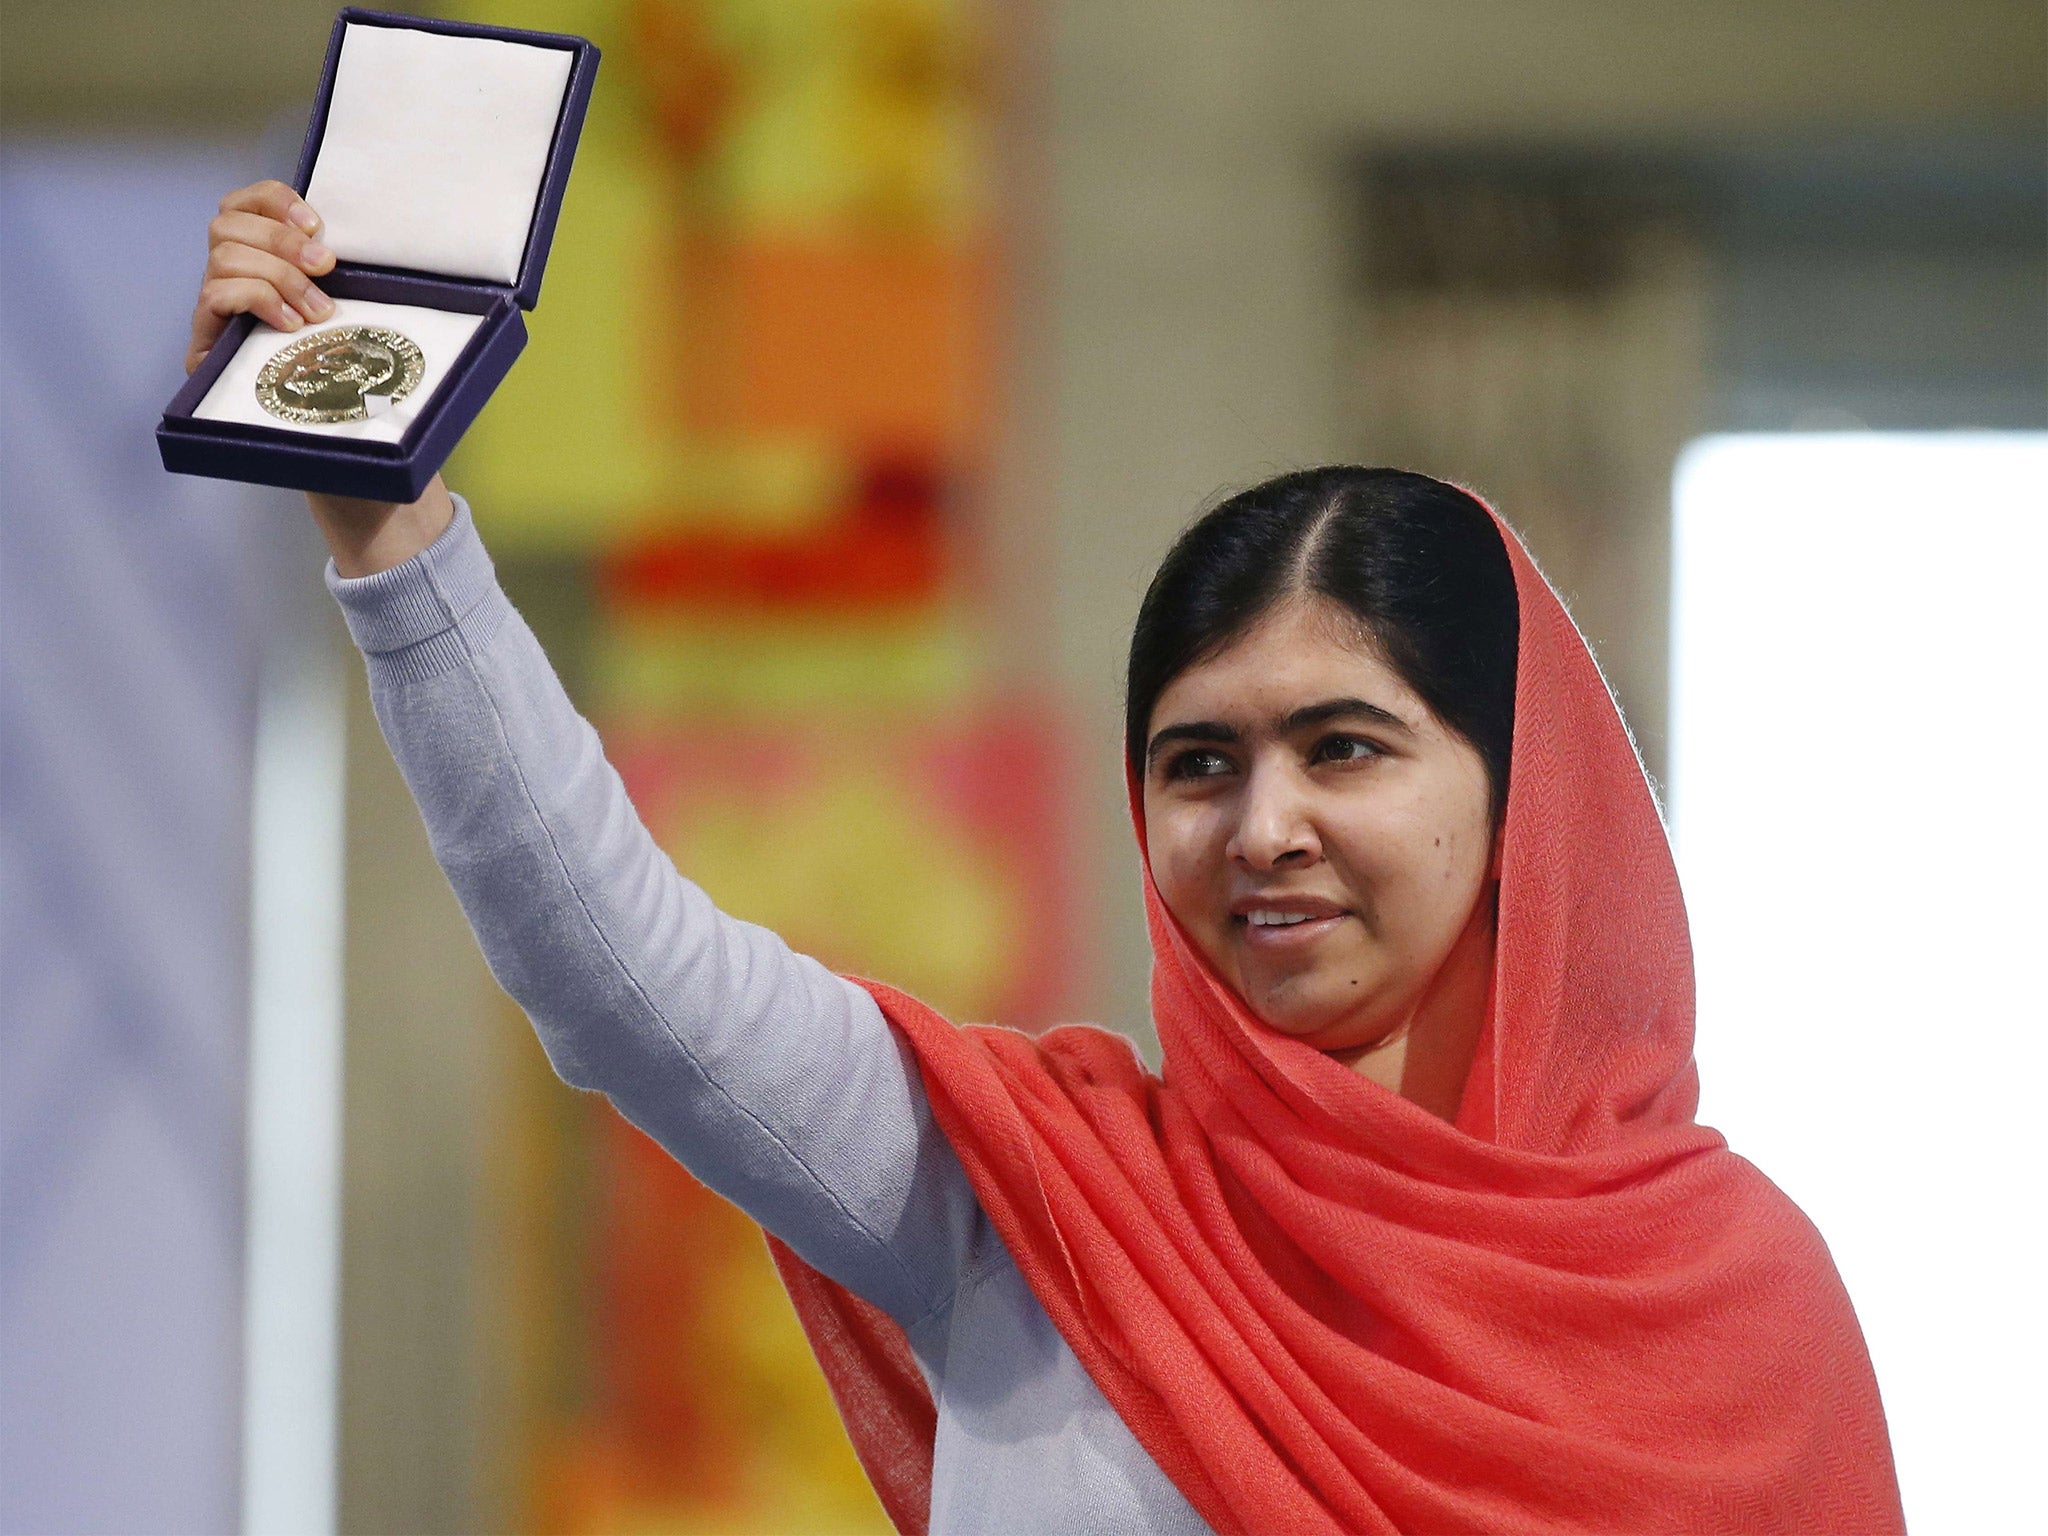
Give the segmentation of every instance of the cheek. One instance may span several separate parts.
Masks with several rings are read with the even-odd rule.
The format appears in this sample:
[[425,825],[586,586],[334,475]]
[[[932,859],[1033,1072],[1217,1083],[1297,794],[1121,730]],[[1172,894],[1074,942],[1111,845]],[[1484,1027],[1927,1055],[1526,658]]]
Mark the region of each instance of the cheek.
[[1199,806],[1167,804],[1147,812],[1147,837],[1153,881],[1170,912],[1186,927],[1198,927],[1212,903],[1209,899],[1221,868],[1221,844],[1214,825],[1215,818]]
[[1342,835],[1342,854],[1350,882],[1367,899],[1378,927],[1388,932],[1434,929],[1453,916],[1461,923],[1472,896],[1486,869],[1489,832],[1482,819],[1466,814],[1467,807],[1437,804],[1432,796],[1397,805],[1376,805],[1348,819]]

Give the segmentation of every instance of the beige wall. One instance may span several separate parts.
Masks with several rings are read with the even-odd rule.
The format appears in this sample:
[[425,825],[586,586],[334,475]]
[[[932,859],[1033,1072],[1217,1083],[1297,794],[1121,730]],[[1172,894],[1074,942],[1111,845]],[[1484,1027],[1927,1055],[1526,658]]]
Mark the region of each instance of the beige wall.
[[11,4],[0,15],[0,125],[102,130],[112,128],[191,131],[210,137],[245,139],[280,111],[302,109],[317,86],[325,45],[338,5],[317,0],[61,0],[47,4]]
[[1858,0],[1460,0],[1386,5],[1300,0],[1299,56],[1322,118],[1335,130],[1372,137],[1468,138],[1523,134],[1578,140],[1712,133],[1755,135],[1974,123],[2039,123],[2043,105],[2048,11],[2031,0]]
[[[2044,11],[2030,0],[1516,0],[1173,0],[1112,4],[1038,5],[1056,39],[1063,148],[1089,147],[1115,121],[1139,137],[1186,131],[1189,145],[1257,130],[1251,114],[1312,124],[1323,135],[1464,137],[1530,132],[1584,138],[1717,128],[1743,132],[1924,122],[2038,120],[2042,103]],[[0,123],[187,125],[215,133],[235,131],[306,100],[317,77],[321,46],[337,8],[330,0],[66,0],[60,4],[8,6],[0,20]]]
[[339,1498],[341,1530],[371,1532],[485,1530],[511,1497],[495,1458],[505,1437],[504,1274],[491,1257],[502,1248],[487,1149],[500,1145],[508,1072],[505,1010],[491,1006],[497,993],[373,716],[360,658],[339,634],[348,680],[342,1311]]

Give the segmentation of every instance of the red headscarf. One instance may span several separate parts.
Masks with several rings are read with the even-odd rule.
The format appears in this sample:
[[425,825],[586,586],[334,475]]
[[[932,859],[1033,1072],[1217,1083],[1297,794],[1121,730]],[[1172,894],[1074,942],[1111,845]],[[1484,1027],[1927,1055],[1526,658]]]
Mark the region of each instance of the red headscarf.
[[[995,1027],[958,1028],[903,993],[865,983],[916,1053],[934,1114],[1025,1279],[1108,1401],[1199,1513],[1219,1532],[1903,1532],[1903,1518],[1883,1412],[1863,1336],[1824,1242],[1798,1208],[1712,1129],[1695,1124],[1694,981],[1686,919],[1665,832],[1630,740],[1581,635],[1514,535],[1502,524],[1520,603],[1518,678],[1492,1003],[1455,1124],[1260,1023],[1210,970],[1145,878],[1164,1077],[1150,1076],[1122,1036],[1075,1026],[1034,1039]],[[866,1468],[899,1530],[925,1531],[935,1410],[899,1327],[775,1244],[781,1270]]]

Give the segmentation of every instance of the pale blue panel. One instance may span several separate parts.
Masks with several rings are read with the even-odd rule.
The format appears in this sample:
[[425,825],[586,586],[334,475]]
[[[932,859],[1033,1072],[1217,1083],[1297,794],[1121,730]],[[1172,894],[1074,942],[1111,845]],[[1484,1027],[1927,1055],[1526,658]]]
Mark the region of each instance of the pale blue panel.
[[237,1525],[240,1350],[242,1099],[247,967],[248,798],[256,655],[279,549],[295,532],[290,503],[274,493],[164,475],[151,432],[177,382],[211,211],[250,168],[227,151],[15,143],[0,171],[0,865],[0,1530],[222,1532]]

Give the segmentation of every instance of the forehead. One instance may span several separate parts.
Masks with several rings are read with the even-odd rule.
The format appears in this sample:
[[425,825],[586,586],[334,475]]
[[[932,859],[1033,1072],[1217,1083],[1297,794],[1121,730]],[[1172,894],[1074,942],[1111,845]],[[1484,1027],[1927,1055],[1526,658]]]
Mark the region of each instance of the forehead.
[[1323,597],[1300,597],[1276,606],[1221,650],[1181,671],[1160,693],[1147,732],[1184,720],[1207,720],[1248,727],[1333,698],[1354,697],[1376,704],[1420,727],[1429,711],[1385,658],[1373,636],[1353,614]]

